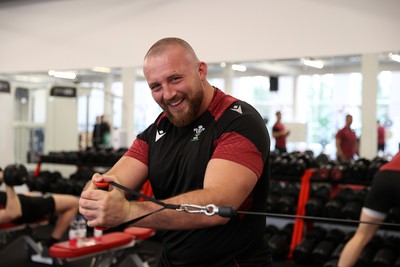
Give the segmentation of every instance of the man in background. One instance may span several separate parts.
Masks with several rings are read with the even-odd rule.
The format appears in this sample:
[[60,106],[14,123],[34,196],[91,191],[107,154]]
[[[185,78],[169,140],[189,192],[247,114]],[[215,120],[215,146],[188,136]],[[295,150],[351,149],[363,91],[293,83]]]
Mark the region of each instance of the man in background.
[[110,127],[109,123],[105,121],[105,119],[104,114],[100,116],[96,117],[96,123],[95,123],[92,137],[93,147],[97,149],[101,149],[107,147],[107,138],[110,133]]
[[353,121],[353,119],[352,115],[348,114],[346,116],[345,126],[337,132],[336,137],[337,159],[341,162],[345,162],[353,159],[356,154],[358,155],[358,141],[355,133],[353,129],[351,129],[351,125]]
[[276,150],[280,153],[287,152],[286,145],[286,139],[287,137],[290,133],[290,131],[286,129],[284,125],[281,121],[282,115],[280,111],[276,111],[276,116],[277,122],[273,125],[272,134],[275,139],[275,150]]
[[381,151],[382,156],[385,151],[385,129],[383,125],[381,124],[380,123],[378,119],[377,121],[377,127],[378,145],[378,155]]

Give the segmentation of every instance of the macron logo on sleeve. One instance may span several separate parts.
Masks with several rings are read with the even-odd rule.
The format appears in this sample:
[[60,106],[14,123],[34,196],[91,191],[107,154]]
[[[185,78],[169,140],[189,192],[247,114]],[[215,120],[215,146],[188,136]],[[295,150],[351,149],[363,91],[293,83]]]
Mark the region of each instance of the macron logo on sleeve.
[[156,134],[155,141],[156,142],[167,133],[162,130],[157,130]]
[[242,111],[241,105],[235,105],[230,109],[233,111],[235,111],[241,114],[243,114]]

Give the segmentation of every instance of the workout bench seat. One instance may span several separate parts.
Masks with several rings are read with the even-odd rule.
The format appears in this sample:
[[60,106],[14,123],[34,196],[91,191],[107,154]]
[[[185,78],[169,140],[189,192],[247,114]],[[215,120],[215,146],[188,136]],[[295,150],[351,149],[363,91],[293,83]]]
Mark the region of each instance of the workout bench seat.
[[149,266],[140,257],[136,248],[138,245],[137,241],[141,241],[150,237],[156,233],[154,229],[134,227],[126,227],[123,232],[111,232],[98,237],[89,237],[84,239],[78,244],[72,243],[68,240],[63,242],[56,243],[49,248],[49,255],[56,262],[68,262],[90,257],[91,257],[93,263],[98,263],[102,261],[102,255],[108,254],[115,259],[113,262],[117,263],[121,261],[126,257],[130,257],[137,266]]
[[51,258],[66,259],[71,259],[80,257],[85,256],[93,255],[100,252],[104,252],[108,250],[119,249],[129,246],[134,246],[134,237],[129,234],[121,232],[114,232],[112,233],[105,234],[99,237],[89,237],[84,239],[81,245],[71,244],[69,240],[67,241],[57,243],[50,247],[49,251]]

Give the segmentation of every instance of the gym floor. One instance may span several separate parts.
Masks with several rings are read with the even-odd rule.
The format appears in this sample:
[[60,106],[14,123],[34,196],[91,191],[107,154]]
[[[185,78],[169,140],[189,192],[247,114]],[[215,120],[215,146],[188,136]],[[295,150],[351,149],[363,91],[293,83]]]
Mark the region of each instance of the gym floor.
[[[23,237],[20,236],[13,239],[4,247],[0,249],[0,265],[3,267],[9,267],[22,266],[26,267],[51,266],[49,265],[30,261],[28,258],[26,248],[26,243]],[[140,242],[143,249],[155,251],[156,254],[161,248],[160,242],[155,239],[151,239]],[[85,258],[78,260],[74,261],[67,264],[64,266],[79,267],[85,267],[90,266],[91,262],[91,258]],[[39,237],[47,236],[52,226],[43,226],[35,229],[35,235]],[[300,266],[290,262],[281,261],[274,263],[274,267],[300,267]],[[119,267],[131,267],[135,266],[131,260],[126,260],[120,263]],[[154,265],[149,267],[155,267]]]

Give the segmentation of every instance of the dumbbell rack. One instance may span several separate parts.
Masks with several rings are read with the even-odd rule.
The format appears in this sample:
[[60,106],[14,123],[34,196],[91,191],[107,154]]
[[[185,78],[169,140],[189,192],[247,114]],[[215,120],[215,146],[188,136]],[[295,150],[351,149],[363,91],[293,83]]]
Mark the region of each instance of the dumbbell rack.
[[[36,164],[32,174],[34,178],[40,178],[39,180],[33,179],[30,190],[37,191],[41,192],[42,194],[47,193],[52,193],[69,194],[79,196],[84,185],[91,177],[95,172],[103,173],[110,169],[113,166],[107,162],[99,162],[95,161],[87,162],[83,162],[80,160],[67,160],[50,158],[46,156],[42,156]],[[61,177],[56,176],[58,180],[54,183],[52,182],[44,183],[48,188],[42,188],[43,184],[43,180],[46,179],[54,173],[46,170],[43,176],[41,175],[42,169],[43,164],[52,164],[75,167],[75,172],[69,169],[65,172],[72,172],[71,176],[66,175],[67,178]],[[59,172],[55,171],[54,174],[63,175]],[[62,178],[59,182],[58,178]],[[40,187],[36,187],[38,183]],[[65,181],[70,180],[67,182]]]
[[36,163],[36,167],[33,173],[34,176],[38,176],[40,174],[41,168],[42,163],[59,164],[66,165],[77,166],[78,170],[80,168],[92,168],[90,169],[99,168],[108,168],[112,167],[112,164],[108,164],[92,162],[91,164],[85,164],[77,161],[75,162],[68,162],[53,160],[47,160],[46,158],[42,157],[41,157],[39,161]]
[[[303,175],[301,176],[300,181],[301,186],[298,198],[296,214],[297,217],[301,217],[306,215],[306,209],[305,211],[306,204],[310,196],[310,188],[311,184],[316,182],[323,183],[328,183],[333,185],[331,195],[335,195],[340,188],[344,184],[349,187],[356,189],[364,188],[370,186],[370,182],[355,182],[351,184],[331,181],[324,179],[319,178],[319,169],[306,169]],[[306,225],[305,219],[301,218],[295,218],[295,219],[288,257],[288,259],[292,259],[294,250],[301,241],[305,232],[305,226],[310,226],[313,224],[310,222]]]

